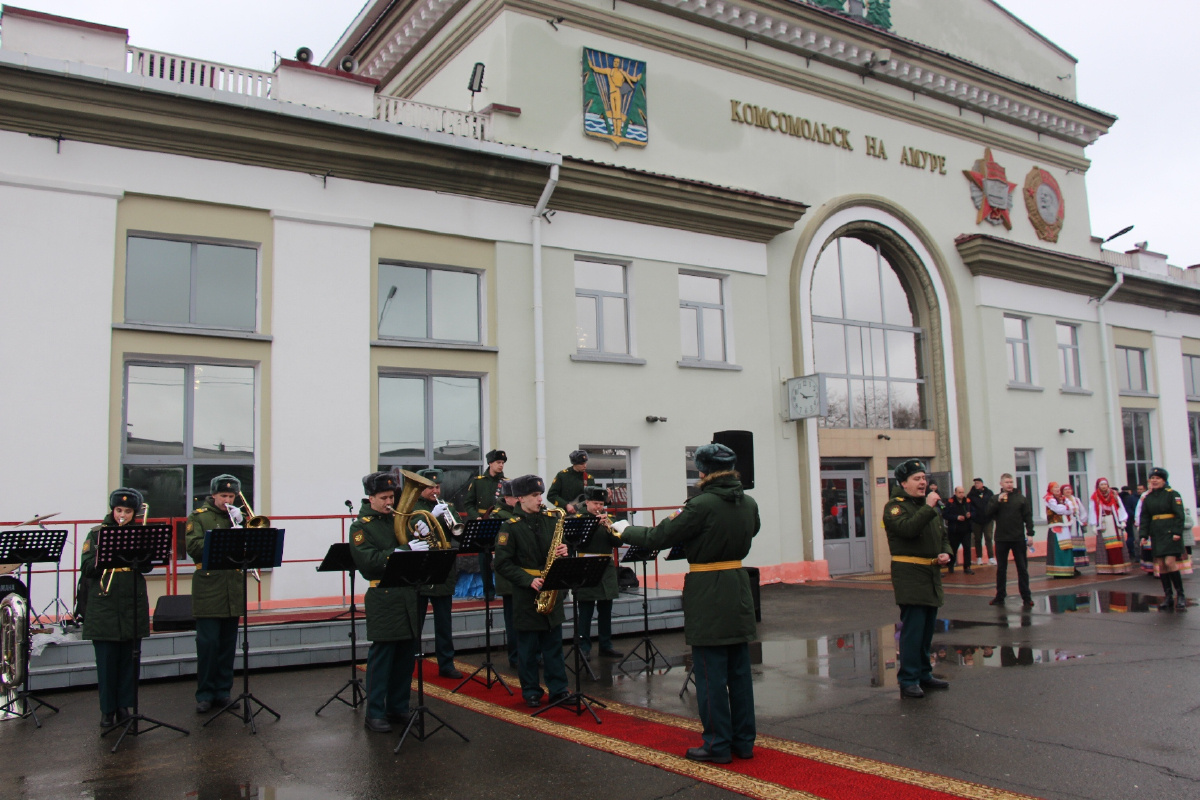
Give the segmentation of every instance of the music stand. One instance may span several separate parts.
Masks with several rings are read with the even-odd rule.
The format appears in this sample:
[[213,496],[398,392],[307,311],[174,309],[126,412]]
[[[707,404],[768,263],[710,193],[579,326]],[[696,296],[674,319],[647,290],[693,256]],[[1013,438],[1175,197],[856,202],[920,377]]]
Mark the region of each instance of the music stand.
[[[42,727],[35,710],[40,707],[45,707],[57,713],[60,709],[36,696],[29,688],[30,678],[29,659],[31,648],[31,632],[34,606],[32,588],[32,563],[59,563],[68,533],[67,529],[11,530],[0,531],[0,563],[24,563],[26,568],[27,607],[29,611],[27,618],[28,625],[25,640],[25,672],[23,688],[0,709],[0,715],[7,713],[22,717],[31,716],[37,728]],[[36,705],[30,709],[29,701]],[[21,711],[15,710],[20,705]]]
[[[669,667],[668,659],[653,642],[650,636],[648,606],[647,563],[656,560],[659,551],[636,545],[630,545],[621,559],[621,563],[641,563],[642,588],[643,639],[615,666],[625,672],[625,662],[634,657],[645,665],[636,671],[653,671],[656,661],[660,659]],[[645,650],[644,656],[639,653],[640,648]]]
[[[423,585],[440,583],[446,579],[458,553],[458,548],[393,552],[388,558],[384,574],[379,583],[380,588],[416,588]],[[423,651],[416,655],[418,682],[417,707],[412,712],[405,728],[393,752],[397,754],[410,732],[417,741],[424,741],[442,728],[446,728],[468,742],[467,737],[425,706],[423,668],[425,658],[422,633],[418,630],[417,637]],[[426,731],[425,716],[431,716],[438,722],[438,726]]]
[[[680,560],[686,558],[686,552],[682,544],[673,546],[663,560],[670,561]],[[694,671],[694,662],[689,663],[684,683],[679,693],[679,697],[682,699],[684,693],[688,691],[689,684],[695,684]]]
[[[490,555],[504,520],[497,518],[486,518],[480,517],[466,522],[459,542],[460,553],[478,553]],[[469,682],[474,680],[490,690],[496,684],[501,685],[510,696],[514,693],[494,667],[491,657],[490,635],[493,621],[490,603],[493,592],[485,591],[485,658],[483,663],[452,690],[455,694]],[[482,670],[484,678],[477,677]]]
[[[554,590],[562,591],[593,587],[599,584],[605,571],[612,561],[611,556],[596,555],[592,556],[556,558],[543,583],[541,591]],[[581,715],[585,710],[591,714],[597,723],[602,722],[592,706],[597,705],[603,708],[608,707],[602,702],[581,692],[580,681],[582,652],[576,646],[575,653],[575,690],[531,715],[536,717],[552,708],[562,707]]]
[[[564,530],[563,541],[568,545],[572,558],[576,555],[578,547],[587,543],[598,526],[599,517],[588,515],[567,517],[564,521]],[[565,661],[575,655],[579,656],[573,668],[568,662],[567,669],[574,672],[581,666],[586,669],[592,681],[597,681],[598,677],[591,666],[589,657],[582,651],[577,599],[572,591],[572,615],[573,629],[572,644],[564,656]]]
[[[349,572],[351,602],[349,606],[351,651],[350,667],[351,671],[350,679],[332,696],[315,711],[315,715],[319,715],[322,710],[335,700],[342,702],[355,710],[367,700],[364,681],[358,677],[357,662],[357,615],[355,585],[355,580],[357,569],[354,563],[350,543],[335,543],[330,546],[320,565],[316,568],[316,572]],[[341,696],[349,688],[353,696],[349,701]]]
[[[94,568],[98,570],[128,568],[134,577],[133,607],[134,635],[132,657],[135,673],[133,714],[124,720],[106,727],[101,734],[103,738],[118,728],[124,728],[110,752],[115,753],[126,736],[138,736],[161,727],[169,728],[189,736],[189,730],[141,714],[139,710],[138,690],[140,681],[141,636],[137,634],[137,610],[138,596],[136,580],[146,566],[163,566],[170,560],[173,530],[170,525],[103,527],[97,534]],[[142,721],[150,723],[150,727],[142,728],[137,724]]]
[[[205,722],[202,727],[206,727],[223,714],[228,713],[242,719],[244,724],[250,724],[252,734],[258,733],[254,717],[264,709],[278,720],[280,715],[253,695],[249,689],[248,656],[249,652],[248,631],[248,576],[250,570],[281,566],[285,529],[267,528],[214,529],[206,531],[202,561],[205,570],[243,570],[242,660],[243,692]],[[254,704],[260,707],[251,711]]]

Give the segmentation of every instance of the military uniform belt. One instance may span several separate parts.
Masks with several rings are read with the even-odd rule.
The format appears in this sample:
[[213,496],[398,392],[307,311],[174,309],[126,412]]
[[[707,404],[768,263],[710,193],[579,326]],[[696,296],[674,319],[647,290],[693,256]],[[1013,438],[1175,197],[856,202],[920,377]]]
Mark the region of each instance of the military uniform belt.
[[124,567],[122,568],[109,568],[104,570],[104,572],[119,573],[131,572],[131,568]]
[[542,572],[543,571],[535,569],[527,568],[522,568],[525,572],[536,577],[540,577]]
[[1174,519],[1176,515],[1168,513],[1169,514],[1157,514],[1152,516],[1151,519],[1153,520]]
[[742,568],[742,560],[734,560],[728,561],[705,563],[694,563],[689,565],[689,572],[700,572],[730,570]]
[[371,580],[369,583],[369,587],[372,588],[377,588],[379,585],[381,581],[379,580]]
[[928,558],[908,556],[892,556],[892,561],[895,562],[909,563],[921,565],[933,565],[938,563],[938,558]]

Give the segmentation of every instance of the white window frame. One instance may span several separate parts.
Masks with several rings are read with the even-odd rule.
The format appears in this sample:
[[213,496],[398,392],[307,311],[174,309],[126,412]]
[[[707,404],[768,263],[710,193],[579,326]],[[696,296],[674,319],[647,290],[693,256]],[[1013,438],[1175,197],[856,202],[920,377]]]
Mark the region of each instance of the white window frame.
[[[1067,452],[1068,480],[1073,486],[1076,496],[1084,501],[1092,494],[1089,473],[1091,462],[1091,449],[1069,448]],[[1083,471],[1071,470],[1071,454],[1078,454],[1083,460]]]
[[[1040,482],[1041,466],[1041,452],[1040,448],[1016,447],[1013,452],[1014,456],[1013,469],[1012,473],[1017,487],[1029,500],[1034,511],[1034,516],[1039,519],[1045,519],[1045,510],[1041,503],[1042,494]],[[1030,454],[1031,472],[1021,472],[1016,465],[1016,456],[1017,452],[1026,452]]]
[[[1030,326],[1031,318],[1022,315],[1006,313],[1004,317],[1005,325],[1009,319],[1021,322],[1023,338],[1012,338],[1004,331],[1005,335],[1006,351],[1009,374],[1008,386],[1024,388],[1036,386],[1033,369],[1032,346]],[[1026,381],[1018,380],[1019,376],[1016,369],[1018,349],[1023,350],[1023,358]]]
[[1183,356],[1184,378],[1185,392],[1187,399],[1191,401],[1200,401],[1200,355],[1184,353]]
[[[1150,371],[1148,361],[1149,349],[1131,346],[1118,345],[1115,348],[1117,362],[1123,361],[1125,366],[1124,371],[1118,365],[1117,372],[1118,389],[1120,394],[1139,396],[1152,396],[1152,389],[1150,381]],[[1122,385],[1122,376],[1134,377],[1130,358],[1133,353],[1140,354],[1140,372],[1142,388],[1134,388],[1131,379],[1127,385]]]
[[[600,258],[576,256],[572,263],[572,272],[578,262],[601,264],[621,267],[624,291],[620,293],[591,289],[583,289],[575,285],[575,298],[584,297],[594,298],[595,311],[597,348],[581,348],[576,341],[576,350],[578,354],[603,358],[619,358],[634,356],[632,313],[630,264],[626,262]],[[622,351],[609,350],[605,349],[604,326],[601,297],[616,297],[624,299],[624,313],[626,349]]]
[[[379,329],[388,306],[384,306],[382,313],[377,312],[375,330],[380,341],[419,342],[429,342],[459,344],[483,344],[484,331],[486,330],[485,309],[485,271],[477,269],[447,265],[390,259],[379,259],[376,272],[376,290],[382,289],[380,272],[383,267],[399,267],[424,270],[426,274],[425,287],[426,335],[421,337],[384,336]],[[433,282],[429,273],[439,271],[473,274],[476,278],[476,310],[478,326],[475,339],[447,339],[437,338],[432,335],[434,323],[433,304]]]
[[[374,443],[374,460],[378,465],[387,467],[442,468],[470,467],[481,471],[485,467],[484,456],[488,439],[486,427],[487,383],[485,374],[469,372],[441,371],[421,371],[387,368],[380,368],[376,380],[393,379],[424,380],[424,405],[425,411],[424,426],[425,454],[419,457],[383,457],[378,434]],[[479,381],[479,404],[480,456],[479,460],[438,459],[434,457],[432,381],[440,377],[474,379]],[[376,382],[377,424],[383,408],[379,402],[379,386]]]
[[[1080,325],[1076,323],[1057,321],[1055,330],[1059,359],[1061,385],[1063,389],[1072,390],[1079,390],[1084,388],[1083,379],[1083,370],[1079,337]],[[1071,333],[1071,344],[1064,344],[1058,341],[1058,331],[1063,328],[1069,329]],[[1068,365],[1073,366],[1076,383],[1070,383]]]
[[[721,304],[706,303],[679,298],[680,309],[689,308],[696,310],[697,326],[696,332],[698,356],[681,355],[681,361],[685,364],[699,365],[706,364],[723,365],[732,363],[730,352],[730,312],[728,294],[729,276],[681,269],[678,274],[718,281]],[[702,309],[719,309],[722,313],[722,328],[721,333],[724,355],[721,359],[708,358],[704,351],[704,327]]]
[[1124,451],[1124,459],[1125,479],[1132,487],[1136,484],[1128,478],[1128,473],[1130,464],[1141,465],[1137,472],[1144,474],[1145,478],[1139,482],[1145,484],[1148,479],[1149,473],[1154,464],[1154,454],[1156,450],[1154,440],[1154,419],[1152,409],[1138,408],[1122,408],[1122,446],[1124,446],[1125,434],[1125,420],[1126,414],[1146,414],[1146,424],[1145,428],[1146,444],[1146,459],[1142,460],[1131,459],[1128,451]]

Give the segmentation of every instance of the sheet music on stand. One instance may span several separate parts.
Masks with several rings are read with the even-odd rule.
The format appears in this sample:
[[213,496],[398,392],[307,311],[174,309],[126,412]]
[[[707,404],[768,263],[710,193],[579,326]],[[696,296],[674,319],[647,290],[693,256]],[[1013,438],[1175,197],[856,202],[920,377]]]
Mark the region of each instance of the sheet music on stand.
[[620,559],[620,563],[637,563],[641,562],[652,561],[656,559],[660,551],[651,549],[640,545],[625,545],[623,554]]
[[599,517],[589,515],[587,516],[573,516],[565,518],[563,542],[577,547],[587,543],[599,523]]
[[413,587],[431,584],[437,584],[445,581],[459,551],[458,548],[418,551],[407,551],[393,552],[388,558],[384,574],[379,583],[379,588]]
[[36,529],[34,530],[12,530],[0,531],[0,563],[36,563],[59,562],[68,534],[67,529]]
[[459,554],[480,553],[492,549],[501,528],[505,521],[499,518],[486,518],[480,517],[467,521],[459,538]]
[[240,569],[263,569],[281,566],[284,546],[284,530],[275,528],[231,528],[206,531],[202,560],[202,567],[207,570]]
[[[95,569],[101,569],[129,567],[133,561],[146,561],[154,566],[165,566],[170,559],[173,531],[171,525],[156,525],[113,527],[104,527],[97,532]],[[139,545],[138,540],[150,540]]]

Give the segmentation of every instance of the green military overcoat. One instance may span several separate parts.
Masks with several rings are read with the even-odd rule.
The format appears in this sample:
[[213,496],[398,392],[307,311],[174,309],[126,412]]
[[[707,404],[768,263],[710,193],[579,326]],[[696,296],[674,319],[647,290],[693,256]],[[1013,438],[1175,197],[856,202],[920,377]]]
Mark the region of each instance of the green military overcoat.
[[496,495],[498,484],[506,479],[502,471],[497,477],[486,472],[473,478],[470,482],[464,497],[464,505],[466,514],[469,519],[473,519],[490,510],[495,508],[498,500]]
[[[1177,492],[1169,487],[1148,492],[1141,501],[1141,510],[1138,522],[1141,537],[1150,539],[1152,555],[1155,558],[1184,555],[1185,543],[1183,539],[1185,514],[1182,498]],[[1180,540],[1175,540],[1173,536],[1180,536]]]
[[[450,597],[454,595],[458,575],[457,558],[456,558],[444,581],[438,584],[429,584],[419,587],[418,595],[425,597]],[[419,497],[415,504],[414,508],[431,513],[437,503]],[[449,543],[453,545],[453,540],[443,521],[439,518],[438,522],[442,527]],[[459,523],[459,518],[451,506],[448,512],[453,518],[455,523]],[[422,518],[417,518],[425,521],[428,525],[428,521]]]
[[[630,526],[620,536],[624,543],[658,549],[682,545],[689,564],[698,565],[739,561],[748,555],[754,537],[761,527],[757,503],[744,492],[740,481],[733,472],[715,472],[700,482],[700,494],[688,500],[680,512],[652,527]],[[685,577],[683,596],[686,644],[693,646],[719,646],[751,642],[756,636],[756,624],[749,576],[743,568],[709,571],[691,571]]]
[[558,517],[548,511],[526,514],[518,506],[514,511],[514,518],[504,524],[497,539],[494,566],[497,574],[507,579],[512,587],[515,628],[519,631],[547,631],[563,624],[566,615],[563,606],[565,592],[559,592],[556,605],[550,614],[542,615],[537,612],[535,603],[538,592],[531,588],[531,584],[544,568]]
[[[494,557],[493,559],[493,569],[495,590],[496,594],[503,596],[512,594],[512,585],[510,581],[495,570]],[[508,520],[517,518],[514,511],[505,505],[503,499],[500,504],[492,512],[491,517],[499,519]]]
[[[100,641],[125,641],[149,636],[149,614],[146,584],[142,573],[126,571],[113,574],[108,593],[102,594],[102,570],[95,568],[96,550],[99,530],[103,527],[117,527],[116,521],[110,512],[104,519],[102,524],[90,530],[82,547],[81,571],[88,579],[88,598],[81,635],[85,640]],[[144,571],[149,572],[153,567],[147,566]]]
[[[364,600],[368,640],[382,642],[411,640],[419,637],[418,605],[416,588],[410,587],[380,588],[376,586],[366,589]],[[394,531],[392,514],[375,512],[365,501],[360,508],[358,518],[350,525],[351,554],[357,569],[369,581],[377,581],[383,578],[388,558],[399,546]]]
[[[573,504],[584,491],[585,486],[595,486],[594,478],[588,473],[575,471],[571,466],[560,471],[554,478],[546,495],[546,500],[553,505],[565,509],[568,503]],[[585,474],[587,477],[586,484],[584,478]]]
[[200,508],[196,509],[189,515],[186,526],[185,546],[188,554],[198,566],[192,577],[192,610],[194,618],[224,618],[241,616],[244,612],[242,571],[237,569],[221,570],[202,569],[205,531],[232,528],[233,524],[227,513],[217,509],[210,496]]
[[[597,586],[582,588],[576,592],[577,599],[581,601],[615,600],[619,593],[619,589],[616,566],[611,562],[604,572],[601,581]],[[620,546],[621,541],[607,529],[597,525],[589,539],[577,549],[579,554],[595,554],[612,555],[613,549]],[[585,511],[581,516],[591,516]]]
[[[952,554],[943,521],[937,510],[925,504],[924,498],[911,498],[900,485],[892,488],[891,497],[884,508],[883,521],[892,557],[910,557],[934,559],[941,553]],[[940,607],[944,601],[940,564],[916,564],[893,560],[891,564],[891,574],[896,604],[901,605],[920,605]]]

